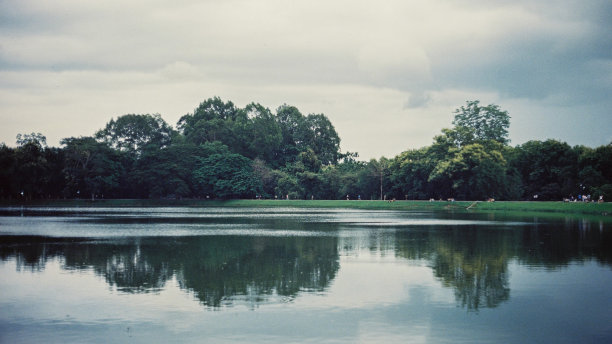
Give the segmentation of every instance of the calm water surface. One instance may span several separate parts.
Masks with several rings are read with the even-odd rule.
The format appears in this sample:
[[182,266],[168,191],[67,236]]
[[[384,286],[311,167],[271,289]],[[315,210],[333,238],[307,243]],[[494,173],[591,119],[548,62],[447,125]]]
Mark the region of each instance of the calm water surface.
[[118,342],[305,343],[407,343],[503,342],[508,343],[612,343],[612,224],[609,220],[454,213],[307,209],[159,208],[1,208],[0,213],[0,337],[2,343]]

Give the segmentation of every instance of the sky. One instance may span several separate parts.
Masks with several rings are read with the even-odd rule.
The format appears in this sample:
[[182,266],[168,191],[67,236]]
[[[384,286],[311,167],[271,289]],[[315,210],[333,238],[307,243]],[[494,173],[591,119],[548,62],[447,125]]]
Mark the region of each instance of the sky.
[[556,139],[574,145],[595,147],[612,143],[612,2],[608,0],[569,0],[547,1],[519,0],[324,0],[215,0],[116,0],[94,1],[72,0],[0,0],[0,141],[15,147],[17,134],[39,132],[46,136],[48,146],[59,146],[62,138],[92,135],[113,118],[127,114],[159,114],[174,127],[181,116],[191,113],[204,100],[217,96],[242,108],[253,101],[274,111],[282,104],[294,105],[304,114],[323,113],[330,119],[341,139],[341,151],[358,152],[361,159],[392,157],[404,151],[430,145],[443,128],[452,128],[453,111],[469,100],[479,100],[483,105],[496,104],[511,115],[509,134],[513,146],[532,140]]

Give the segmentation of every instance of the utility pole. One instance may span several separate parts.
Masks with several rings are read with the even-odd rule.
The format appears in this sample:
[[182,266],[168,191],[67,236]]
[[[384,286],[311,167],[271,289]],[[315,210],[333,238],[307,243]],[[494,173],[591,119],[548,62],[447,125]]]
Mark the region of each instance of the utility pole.
[[380,172],[380,200],[383,200],[383,171],[381,167]]
[[372,172],[371,170],[370,175],[374,177],[378,177],[380,180],[380,200],[383,200],[383,179],[385,171],[385,169],[387,166],[387,162],[382,159],[384,158],[381,158],[379,162],[374,159],[370,160],[370,165],[372,168]]

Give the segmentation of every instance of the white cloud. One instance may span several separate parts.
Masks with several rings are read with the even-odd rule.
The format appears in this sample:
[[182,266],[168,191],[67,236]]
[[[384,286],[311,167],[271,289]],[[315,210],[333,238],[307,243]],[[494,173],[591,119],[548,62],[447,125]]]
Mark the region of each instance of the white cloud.
[[181,61],[176,61],[163,67],[159,72],[161,76],[169,80],[196,80],[204,77],[203,73],[196,67],[188,63]]

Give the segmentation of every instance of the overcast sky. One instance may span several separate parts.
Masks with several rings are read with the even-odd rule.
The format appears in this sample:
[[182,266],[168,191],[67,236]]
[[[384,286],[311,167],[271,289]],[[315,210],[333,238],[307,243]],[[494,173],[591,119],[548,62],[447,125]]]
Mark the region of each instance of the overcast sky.
[[17,133],[42,132],[53,147],[64,137],[92,135],[112,118],[126,114],[158,113],[172,125],[206,99],[217,96],[243,107],[253,101],[274,110],[284,103],[298,107],[303,114],[324,113],[334,125],[340,137],[342,151],[359,152],[361,159],[392,157],[405,150],[429,145],[442,128],[452,126],[453,110],[471,100],[497,104],[511,115],[510,137],[512,145],[551,138],[577,145],[598,146],[612,142],[612,0],[538,1],[529,0],[485,1],[469,0],[377,1],[197,0],[116,0],[94,1],[72,0],[1,0],[0,11],[0,141],[14,147]]

